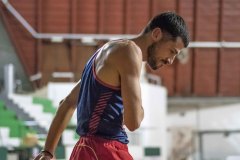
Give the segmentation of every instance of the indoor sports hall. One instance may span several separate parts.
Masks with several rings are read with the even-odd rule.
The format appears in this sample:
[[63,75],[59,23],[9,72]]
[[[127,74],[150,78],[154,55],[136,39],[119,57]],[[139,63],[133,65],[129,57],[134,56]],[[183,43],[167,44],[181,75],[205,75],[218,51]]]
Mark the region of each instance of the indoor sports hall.
[[[187,24],[190,37],[190,42],[187,48],[181,49],[172,65],[164,66],[156,70],[151,69],[147,62],[142,62],[140,78],[142,105],[144,112],[144,117],[140,127],[132,132],[123,124],[129,140],[128,150],[134,160],[240,160],[240,8],[239,0],[0,0],[0,160],[33,160],[41,151],[44,147],[49,128],[58,110],[60,103],[66,97],[81,78],[86,64],[97,50],[110,41],[129,39],[137,36],[144,28],[152,17],[163,12],[173,12],[181,16]],[[75,110],[71,119],[64,130],[53,154],[55,160],[68,160],[75,145],[81,137],[76,132],[78,115]],[[89,160],[79,158],[75,160]],[[123,64],[128,66],[127,62]]]

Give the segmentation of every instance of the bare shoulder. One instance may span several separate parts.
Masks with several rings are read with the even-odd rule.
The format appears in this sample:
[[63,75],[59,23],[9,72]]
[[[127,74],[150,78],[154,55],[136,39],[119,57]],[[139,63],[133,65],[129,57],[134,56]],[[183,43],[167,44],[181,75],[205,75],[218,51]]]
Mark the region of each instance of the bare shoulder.
[[140,59],[142,55],[141,52],[140,48],[132,41],[130,40],[118,40],[120,41],[116,41],[110,42],[110,45],[112,45],[112,50],[114,55],[125,56],[138,56]]
[[122,68],[127,65],[129,66],[133,65],[137,65],[138,68],[140,66],[142,61],[142,54],[140,49],[133,41],[129,40],[120,40],[118,41],[114,41],[109,43],[109,50],[110,48],[109,57],[109,61],[110,61],[115,64],[117,68],[120,66]]

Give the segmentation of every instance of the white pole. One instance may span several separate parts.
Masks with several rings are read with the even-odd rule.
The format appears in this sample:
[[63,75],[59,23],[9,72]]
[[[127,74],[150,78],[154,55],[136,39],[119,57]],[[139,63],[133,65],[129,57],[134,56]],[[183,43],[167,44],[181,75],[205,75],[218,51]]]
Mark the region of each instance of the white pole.
[[13,64],[8,64],[4,66],[4,85],[5,93],[8,95],[13,93],[14,91],[15,86],[14,79],[14,68]]

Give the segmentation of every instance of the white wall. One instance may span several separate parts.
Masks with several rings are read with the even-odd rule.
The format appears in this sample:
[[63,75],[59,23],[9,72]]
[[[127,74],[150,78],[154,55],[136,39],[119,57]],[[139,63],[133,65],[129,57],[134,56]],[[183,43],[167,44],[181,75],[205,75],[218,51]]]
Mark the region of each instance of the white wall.
[[218,129],[222,130],[223,129],[240,129],[240,104],[232,104],[230,105],[226,105],[220,106],[204,109],[199,108],[199,110],[195,110],[187,111],[185,112],[184,116],[182,116],[178,113],[168,115],[168,120],[167,118],[168,125],[169,127],[174,126],[183,126],[183,125],[187,126],[191,126],[199,130],[203,130]]
[[[203,109],[199,108],[199,110],[194,110],[185,112],[184,116],[177,113],[168,115],[167,120],[167,124],[169,128],[186,127],[192,128],[197,131],[216,130],[240,130],[240,104],[233,104],[229,105],[225,105]],[[203,137],[203,143],[204,159],[226,159],[226,157],[235,154],[240,155],[240,133],[234,134],[227,137],[222,134],[208,134]]]
[[[129,146],[130,151],[132,154],[135,160],[136,159],[141,159],[141,158],[145,160],[148,158],[146,157],[141,157],[141,151],[136,152],[137,149],[133,147],[136,150],[131,152],[131,146],[141,146],[142,148],[147,147],[158,147],[160,148],[161,156],[159,157],[155,157],[156,160],[166,160],[167,155],[166,144],[166,114],[167,96],[167,92],[165,88],[163,87],[145,83],[141,83],[142,105],[143,103],[144,113],[144,118],[140,128],[136,131],[133,133],[128,132],[129,137],[130,141]],[[152,158],[149,159],[153,159],[153,156]]]
[[67,96],[76,84],[77,83],[73,83],[65,82],[67,83],[62,82],[56,83],[51,82],[49,83],[48,84],[48,88],[47,90],[48,98],[52,100],[54,106],[57,107],[60,101]]
[[[55,83],[51,82],[48,84],[47,91],[47,97],[52,101],[54,106],[57,108],[59,106],[59,102],[67,96],[71,91],[76,84],[77,83],[61,82]],[[73,114],[71,121],[73,124],[77,124],[77,114],[76,110]]]

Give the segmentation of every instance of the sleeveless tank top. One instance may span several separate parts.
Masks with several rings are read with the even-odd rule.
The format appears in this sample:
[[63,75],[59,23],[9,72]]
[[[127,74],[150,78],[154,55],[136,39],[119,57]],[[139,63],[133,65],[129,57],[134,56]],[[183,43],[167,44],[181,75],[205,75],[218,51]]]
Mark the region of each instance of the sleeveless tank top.
[[125,144],[129,143],[127,135],[123,127],[123,104],[122,100],[120,87],[111,86],[105,83],[98,78],[95,71],[95,61],[96,55],[100,52],[100,48],[90,59],[85,66],[82,76],[78,101],[77,108],[77,133],[81,136],[85,136],[94,135],[102,137],[106,139],[116,140]]

